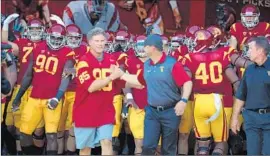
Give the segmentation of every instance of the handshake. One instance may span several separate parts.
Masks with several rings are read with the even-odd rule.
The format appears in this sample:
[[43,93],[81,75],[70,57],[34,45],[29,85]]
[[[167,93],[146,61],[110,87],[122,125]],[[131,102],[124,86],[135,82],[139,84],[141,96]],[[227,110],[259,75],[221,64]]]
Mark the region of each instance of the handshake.
[[119,66],[115,65],[111,65],[110,68],[110,74],[109,78],[112,80],[114,80],[120,78],[124,75],[124,72]]

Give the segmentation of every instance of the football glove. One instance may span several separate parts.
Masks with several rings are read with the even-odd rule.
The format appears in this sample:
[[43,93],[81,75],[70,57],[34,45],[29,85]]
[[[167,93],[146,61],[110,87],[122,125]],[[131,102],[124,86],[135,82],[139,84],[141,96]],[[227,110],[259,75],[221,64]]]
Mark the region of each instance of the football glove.
[[57,106],[59,102],[57,98],[51,98],[50,100],[49,98],[47,105],[49,109],[54,110]]

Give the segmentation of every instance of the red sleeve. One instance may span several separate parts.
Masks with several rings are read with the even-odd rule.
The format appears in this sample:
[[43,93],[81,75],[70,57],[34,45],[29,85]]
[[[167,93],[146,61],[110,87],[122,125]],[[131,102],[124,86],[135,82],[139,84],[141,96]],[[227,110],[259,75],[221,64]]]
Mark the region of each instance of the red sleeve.
[[115,83],[117,87],[118,88],[125,88],[126,81],[118,79],[116,81],[115,79]]
[[232,36],[236,36],[237,35],[236,28],[237,27],[236,23],[234,24],[230,27],[230,33]]
[[117,63],[120,65],[124,65],[127,58],[127,54],[125,53],[121,53],[117,59]]
[[182,65],[180,64],[182,63],[176,62],[172,70],[172,75],[175,81],[178,86],[179,87],[180,87],[186,82],[191,80],[190,78],[186,73]]
[[143,69],[142,69],[138,76],[138,80],[142,85],[146,86],[146,84],[143,74],[144,73]]
[[81,59],[78,63],[77,67],[76,68],[77,76],[78,86],[80,86],[87,90],[90,86],[95,80],[95,79],[92,73],[93,73],[92,69],[87,62],[88,61],[82,60]]

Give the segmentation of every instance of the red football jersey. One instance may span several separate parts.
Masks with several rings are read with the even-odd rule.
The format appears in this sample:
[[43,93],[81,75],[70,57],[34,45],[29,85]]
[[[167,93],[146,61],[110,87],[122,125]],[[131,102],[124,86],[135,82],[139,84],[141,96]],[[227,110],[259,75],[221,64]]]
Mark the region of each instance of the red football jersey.
[[[134,74],[139,75],[140,72],[142,72],[144,64],[138,57],[134,57],[134,56],[132,57],[128,57],[127,61],[126,62],[127,71],[131,74]],[[143,89],[140,89],[132,88],[132,92],[134,100],[140,109],[144,109],[144,108],[147,104],[147,90],[145,86]]]
[[[84,45],[79,46],[81,47],[76,48],[73,50],[75,53],[75,54],[74,58],[76,63],[77,63],[80,57],[81,57],[86,53],[90,51],[90,48]],[[70,91],[75,92],[76,90],[76,81],[74,78],[69,84],[68,89],[67,87],[67,91]],[[75,65],[76,67],[76,64]]]
[[91,51],[80,58],[76,69],[77,71],[77,83],[75,103],[73,109],[73,117],[76,127],[98,127],[107,124],[113,124],[115,121],[115,112],[113,104],[114,90],[116,85],[116,81],[113,81],[103,88],[101,90],[90,93],[88,91],[89,86],[96,80],[104,78],[110,75],[110,66],[117,63],[110,54],[104,53],[102,61],[98,61],[92,54]]
[[33,71],[34,69],[32,83],[33,89],[32,87],[31,98],[47,99],[55,97],[56,95],[61,82],[62,75],[65,64],[68,60],[73,60],[74,54],[75,54],[70,48],[64,47],[59,50],[51,50],[47,45],[45,41],[36,45],[36,48],[33,49]]
[[223,101],[224,107],[232,107],[233,105],[233,90],[232,85],[226,76],[224,76],[223,86],[224,92]]
[[170,55],[176,59],[177,61],[181,61],[186,54],[188,54],[188,50],[187,46],[183,45],[181,46],[171,53]]
[[135,51],[133,48],[130,48],[129,51],[128,49],[126,53],[128,57],[135,57],[136,56]]
[[31,56],[30,54],[32,53],[36,43],[33,42],[28,39],[24,38],[20,39],[18,39],[13,42],[18,45],[19,49],[19,72],[17,78],[17,84],[20,85],[22,81],[24,75],[29,65],[29,56]]
[[193,81],[194,85],[193,89],[194,93],[208,94],[213,93],[218,93],[222,94],[224,93],[223,84],[224,79],[224,75],[223,73],[225,69],[230,63],[230,56],[236,51],[232,48],[226,47],[224,47],[212,52],[202,53],[192,53],[185,55],[185,57],[182,62],[182,63],[190,69],[194,76],[193,77]]
[[243,50],[243,47],[251,37],[258,36],[263,36],[270,35],[270,24],[265,22],[260,22],[257,26],[250,30],[243,26],[241,22],[236,22],[238,23],[233,24],[230,29],[230,34],[236,37],[236,38],[238,42],[238,48],[239,50]]
[[[126,69],[125,64],[126,60],[128,56],[127,53],[123,52],[116,52],[112,53],[112,56],[116,59],[116,63],[122,68]],[[120,87],[116,86],[115,90],[113,91],[115,91],[115,95],[123,94],[122,93],[122,87]]]

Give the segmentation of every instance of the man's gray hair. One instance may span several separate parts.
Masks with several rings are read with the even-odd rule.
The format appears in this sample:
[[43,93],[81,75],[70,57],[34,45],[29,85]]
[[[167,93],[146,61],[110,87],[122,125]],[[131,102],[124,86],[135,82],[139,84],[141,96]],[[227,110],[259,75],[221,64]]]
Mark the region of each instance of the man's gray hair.
[[94,28],[87,33],[87,39],[88,41],[92,39],[93,36],[99,35],[103,35],[105,38],[106,36],[105,32],[102,28],[96,27]]
[[270,53],[270,46],[267,38],[263,36],[259,36],[257,37],[252,37],[248,42],[248,43],[255,42],[255,46],[258,48],[262,48],[266,54],[267,55],[269,55]]

